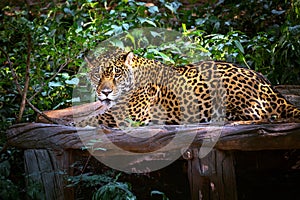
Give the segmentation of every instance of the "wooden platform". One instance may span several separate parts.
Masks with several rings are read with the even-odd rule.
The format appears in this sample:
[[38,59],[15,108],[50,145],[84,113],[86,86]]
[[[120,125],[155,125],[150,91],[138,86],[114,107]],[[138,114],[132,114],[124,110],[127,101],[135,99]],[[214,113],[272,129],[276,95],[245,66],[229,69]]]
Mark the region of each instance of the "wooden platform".
[[[118,157],[122,160],[124,156],[132,156],[132,162],[121,166],[129,170],[133,168],[133,164],[137,162],[149,161],[148,155],[139,156],[138,161],[131,153],[141,153],[155,152],[150,160],[154,162],[174,159],[174,152],[179,152],[188,164],[188,175],[192,200],[227,200],[238,199],[236,179],[235,161],[233,151],[240,151],[281,150],[300,149],[300,123],[245,125],[236,125],[226,124],[222,127],[218,124],[202,124],[183,126],[161,126],[143,127],[132,129],[128,135],[128,130],[121,130],[102,128],[79,128],[55,124],[51,124],[40,117],[38,123],[16,124],[7,131],[9,145],[19,148],[24,149],[26,173],[31,175],[29,181],[39,182],[43,186],[46,199],[74,199],[74,192],[69,188],[65,188],[64,175],[72,173],[70,166],[74,161],[73,151],[81,150],[82,155],[88,155],[87,147],[88,141],[98,141],[93,144],[93,155],[101,157]],[[51,111],[46,114],[63,124],[70,121],[74,115],[79,118],[85,116],[80,113],[87,112],[91,115],[103,112],[103,108],[97,103],[58,111]],[[291,95],[289,90],[288,95],[299,104],[297,95]],[[151,137],[144,138],[135,136],[149,133]],[[209,154],[203,156],[203,150],[206,145]],[[195,136],[192,141],[188,139],[191,135]],[[216,142],[210,150],[212,140]],[[124,151],[116,150],[116,145]]]
[[[99,141],[105,141],[108,139],[113,143],[100,142],[95,145],[104,149],[94,153],[98,156],[108,157],[113,156],[129,156],[129,152],[151,152],[155,150],[161,161],[163,152],[163,160],[173,159],[172,153],[178,151],[183,153],[183,157],[188,160],[188,169],[192,198],[193,200],[200,199],[237,199],[237,193],[235,172],[232,154],[230,150],[255,151],[259,150],[292,149],[300,149],[300,123],[278,124],[248,125],[233,126],[231,125],[225,125],[222,129],[220,137],[213,150],[204,158],[199,158],[199,149],[204,141],[214,136],[211,125],[185,126],[163,126],[150,129],[147,127],[135,129],[133,135],[142,133],[146,131],[155,132],[154,136],[148,139],[128,136],[124,131],[118,130],[113,131],[104,129],[84,128],[68,127],[70,126],[39,123],[30,123],[28,124],[20,124],[12,127],[8,132],[8,139],[10,145],[20,148],[25,149],[25,158],[26,170],[28,174],[34,173],[39,175],[33,178],[37,181],[42,182],[45,187],[45,191],[49,199],[72,199],[72,194],[64,189],[62,176],[53,172],[62,171],[68,171],[70,165],[73,161],[72,156],[72,150],[81,149],[86,146],[81,138],[86,138],[86,141],[94,139],[95,133],[100,134]],[[195,139],[189,147],[183,152],[181,150],[186,147],[185,138],[191,134],[196,134]],[[174,133],[179,137],[178,142],[171,145],[166,149],[162,150],[162,147],[174,138]],[[124,150],[123,155],[116,151],[114,145],[117,145]],[[145,155],[144,160],[149,162],[149,157]],[[144,158],[139,158],[138,162],[142,162]],[[102,134],[103,130],[106,134]],[[44,172],[40,174],[36,172]]]

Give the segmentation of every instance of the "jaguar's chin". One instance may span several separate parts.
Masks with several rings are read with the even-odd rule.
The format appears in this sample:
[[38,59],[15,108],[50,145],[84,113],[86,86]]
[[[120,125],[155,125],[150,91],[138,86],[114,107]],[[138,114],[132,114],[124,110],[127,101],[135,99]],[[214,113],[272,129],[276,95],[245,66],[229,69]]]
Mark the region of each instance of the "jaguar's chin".
[[102,99],[104,100],[99,99],[103,105],[104,105],[110,108],[111,107],[116,104],[115,103],[113,100],[109,99]]
[[107,106],[111,104],[111,100],[109,99],[102,99],[104,100],[100,99],[101,103],[105,104],[103,105],[107,105]]

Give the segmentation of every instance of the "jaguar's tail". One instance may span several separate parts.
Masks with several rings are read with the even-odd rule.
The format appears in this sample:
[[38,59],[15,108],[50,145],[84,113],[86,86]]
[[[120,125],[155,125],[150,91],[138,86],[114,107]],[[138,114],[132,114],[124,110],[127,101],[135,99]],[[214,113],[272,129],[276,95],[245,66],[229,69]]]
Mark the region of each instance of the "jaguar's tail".
[[[286,114],[285,118],[286,117],[288,122],[295,122],[300,123],[300,109],[295,106],[291,104],[289,104],[286,109]],[[283,112],[285,112],[284,110]]]
[[300,123],[300,109],[296,107],[294,113],[294,117],[296,121],[296,122]]

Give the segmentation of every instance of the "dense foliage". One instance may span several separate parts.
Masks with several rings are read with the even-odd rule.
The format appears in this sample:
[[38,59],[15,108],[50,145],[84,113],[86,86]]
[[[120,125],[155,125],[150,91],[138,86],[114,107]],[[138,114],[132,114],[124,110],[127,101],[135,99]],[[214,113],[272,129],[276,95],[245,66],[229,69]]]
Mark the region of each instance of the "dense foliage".
[[[211,59],[231,61],[263,73],[274,84],[300,84],[300,0],[280,0],[240,1],[233,0],[227,1],[215,1],[207,4],[196,1],[185,2],[160,0],[153,3],[147,3],[131,0],[116,1],[76,0],[68,0],[54,5],[45,2],[24,6],[2,5],[0,13],[0,117],[1,142],[5,143],[5,130],[11,125],[17,122],[28,121],[33,121],[37,112],[71,106],[72,92],[74,86],[78,83],[77,72],[83,61],[83,57],[89,49],[93,49],[100,42],[119,33],[140,27],[155,27],[172,29],[181,32],[191,40],[190,47],[199,49]],[[12,149],[1,152],[0,171],[1,191],[11,191],[0,196],[15,199],[20,198],[17,185],[12,181],[11,168],[11,162],[16,162],[17,150]],[[163,60],[167,58],[175,63],[179,53],[162,52],[159,48],[153,50],[153,48],[143,55]],[[108,195],[107,191],[118,186],[129,189],[128,185],[121,183],[117,186],[112,183],[105,190],[100,188],[95,195]],[[32,197],[31,193],[27,191],[27,196]],[[22,186],[23,182],[16,183]]]

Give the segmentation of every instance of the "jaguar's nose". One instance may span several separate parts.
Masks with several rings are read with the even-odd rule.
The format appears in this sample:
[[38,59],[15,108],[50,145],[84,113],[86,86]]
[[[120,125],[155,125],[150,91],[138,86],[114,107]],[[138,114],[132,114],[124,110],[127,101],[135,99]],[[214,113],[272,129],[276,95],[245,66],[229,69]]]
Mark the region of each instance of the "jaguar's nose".
[[110,89],[104,89],[100,92],[103,94],[106,96],[108,96],[111,92],[112,94],[112,90]]

